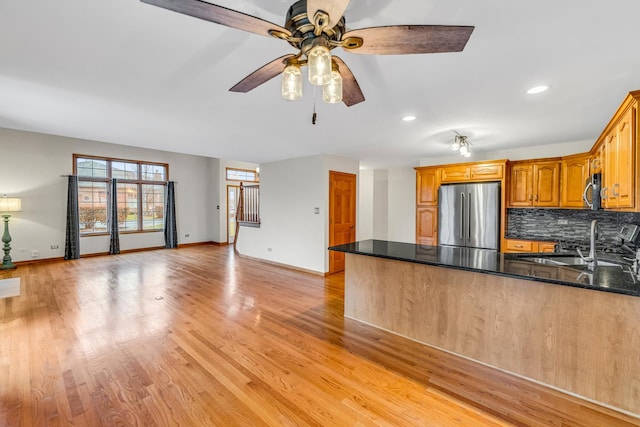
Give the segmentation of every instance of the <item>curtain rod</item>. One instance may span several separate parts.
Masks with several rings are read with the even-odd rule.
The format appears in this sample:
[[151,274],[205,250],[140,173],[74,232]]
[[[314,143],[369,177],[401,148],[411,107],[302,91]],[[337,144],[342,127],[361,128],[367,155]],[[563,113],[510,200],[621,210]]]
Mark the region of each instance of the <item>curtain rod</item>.
[[[68,177],[73,176],[75,175],[60,175],[60,177]],[[178,181],[161,181],[164,183],[171,182],[178,183]]]

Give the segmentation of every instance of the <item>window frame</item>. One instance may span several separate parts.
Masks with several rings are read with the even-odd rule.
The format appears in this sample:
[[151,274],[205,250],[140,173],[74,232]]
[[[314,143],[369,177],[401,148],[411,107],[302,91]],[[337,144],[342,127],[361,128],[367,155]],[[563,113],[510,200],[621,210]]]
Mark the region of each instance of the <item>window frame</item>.
[[[137,160],[81,154],[73,153],[73,174],[77,176],[79,181],[94,182],[103,182],[107,184],[107,193],[109,190],[109,184],[112,177],[112,163],[128,163],[137,164],[137,179],[116,178],[118,184],[136,184],[137,188],[137,204],[138,208],[137,229],[133,230],[119,231],[120,234],[127,234],[148,233],[163,232],[165,228],[148,229],[144,229],[143,200],[143,194],[142,189],[144,185],[160,185],[166,187],[169,177],[169,163]],[[106,162],[106,177],[90,177],[86,176],[82,177],[78,176],[78,159],[98,160]],[[147,180],[141,179],[143,175],[142,166],[144,165],[159,166],[164,168],[165,174],[163,181]],[[105,232],[80,232],[80,237],[100,236],[109,235],[109,229]],[[107,198],[107,205],[109,202],[109,198]],[[163,204],[166,206],[166,199]]]
[[[258,183],[260,182],[259,178],[259,174],[257,170],[246,169],[240,168],[226,167],[225,170],[225,179],[226,181],[237,182],[253,182]],[[254,174],[255,178],[253,180],[249,179],[230,179],[229,176],[229,171],[245,172],[249,172]]]

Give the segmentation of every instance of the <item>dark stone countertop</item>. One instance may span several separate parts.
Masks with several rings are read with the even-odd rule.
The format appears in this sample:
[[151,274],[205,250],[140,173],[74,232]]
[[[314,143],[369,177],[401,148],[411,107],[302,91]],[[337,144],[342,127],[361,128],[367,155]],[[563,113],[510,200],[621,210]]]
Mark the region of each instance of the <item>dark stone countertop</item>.
[[[540,256],[551,259],[555,256],[567,256],[567,253],[557,254],[546,254],[501,253],[496,251],[481,249],[440,246],[426,246],[408,243],[374,240],[366,240],[347,244],[330,247],[329,250],[443,267],[509,277],[553,284],[635,296],[640,296],[640,281],[631,274],[629,266],[599,266],[590,272],[586,266],[567,266],[539,264],[525,259]],[[614,261],[619,261],[615,255],[603,254],[598,259]]]

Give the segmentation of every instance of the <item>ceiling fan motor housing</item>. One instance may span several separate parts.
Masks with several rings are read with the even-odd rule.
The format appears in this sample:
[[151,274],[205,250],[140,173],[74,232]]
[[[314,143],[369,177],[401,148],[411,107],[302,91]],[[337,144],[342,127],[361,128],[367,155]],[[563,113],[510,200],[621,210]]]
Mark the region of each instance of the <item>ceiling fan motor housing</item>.
[[[307,4],[306,0],[300,0],[291,6],[288,10],[284,27],[290,31],[293,36],[288,41],[290,45],[302,51],[305,55],[310,48],[316,44],[313,40],[320,37],[324,38],[328,41],[339,42],[346,31],[345,21],[344,16],[339,20],[337,25],[331,28],[325,27],[319,37],[315,33],[316,27],[312,19],[307,16]],[[337,46],[333,43],[326,43],[329,50]]]

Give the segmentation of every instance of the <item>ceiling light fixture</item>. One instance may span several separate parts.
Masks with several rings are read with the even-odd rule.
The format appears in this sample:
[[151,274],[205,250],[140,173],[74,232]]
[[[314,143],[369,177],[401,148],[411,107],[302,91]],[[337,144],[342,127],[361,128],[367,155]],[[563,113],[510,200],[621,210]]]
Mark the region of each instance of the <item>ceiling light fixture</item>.
[[549,86],[545,85],[539,85],[541,86],[537,86],[530,88],[531,89],[527,90],[527,94],[536,94],[544,92],[548,90],[549,88]]
[[403,121],[408,122],[416,120],[416,116],[412,115],[407,115],[402,118]]
[[450,147],[452,151],[459,151],[463,157],[471,157],[470,148],[471,143],[468,141],[468,137],[464,136],[456,135],[454,141]]

